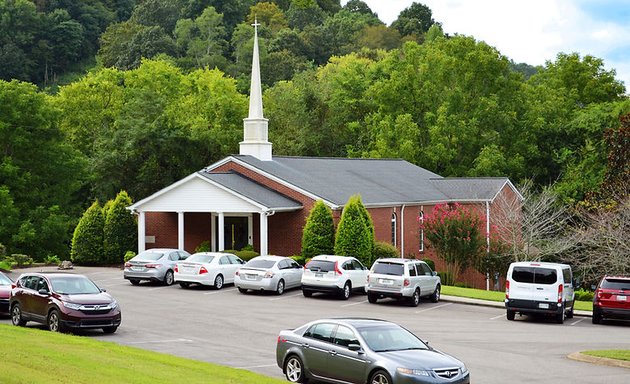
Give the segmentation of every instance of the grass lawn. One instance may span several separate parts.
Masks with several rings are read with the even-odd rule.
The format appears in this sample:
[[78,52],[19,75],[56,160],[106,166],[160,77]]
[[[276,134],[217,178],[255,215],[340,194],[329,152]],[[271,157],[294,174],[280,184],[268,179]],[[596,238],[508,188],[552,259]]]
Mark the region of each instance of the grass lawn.
[[52,333],[47,331],[4,325],[0,325],[0,383],[6,384],[29,383],[71,383],[76,384],[145,383],[149,384],[158,383],[180,384],[189,383],[238,384],[279,384],[285,381],[264,376],[247,371],[187,359],[96,340],[87,337]]
[[591,350],[587,351],[580,352],[583,354],[589,355],[591,356],[608,358],[627,361],[630,361],[630,350]]
[[[446,295],[471,298],[492,301],[499,302],[503,302],[505,298],[505,291],[489,291],[477,289],[448,286],[442,286],[441,293]],[[577,310],[592,311],[592,302],[588,301],[575,301],[575,309]]]

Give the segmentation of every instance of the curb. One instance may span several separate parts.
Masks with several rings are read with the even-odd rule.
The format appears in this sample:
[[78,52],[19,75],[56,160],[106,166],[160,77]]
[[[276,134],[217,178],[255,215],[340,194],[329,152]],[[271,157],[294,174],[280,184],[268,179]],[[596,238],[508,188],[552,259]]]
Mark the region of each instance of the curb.
[[[445,295],[441,295],[439,300],[450,302],[465,304],[482,306],[500,308],[505,308],[505,304],[502,302],[497,302],[485,300],[453,296]],[[588,311],[578,310],[574,310],[574,316],[587,317],[592,317],[592,313]]]
[[567,357],[572,360],[589,363],[597,365],[601,365],[608,366],[630,369],[630,361],[621,360],[599,357],[592,356],[584,354],[580,352],[576,352],[568,355]]

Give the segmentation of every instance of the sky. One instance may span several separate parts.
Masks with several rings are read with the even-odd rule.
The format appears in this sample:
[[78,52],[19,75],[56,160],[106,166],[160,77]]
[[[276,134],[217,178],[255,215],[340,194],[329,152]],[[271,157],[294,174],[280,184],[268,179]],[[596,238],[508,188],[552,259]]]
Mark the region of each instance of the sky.
[[[606,70],[616,69],[616,79],[623,81],[630,94],[630,0],[415,0],[431,8],[434,21],[441,23],[445,33],[471,36],[496,48],[504,55],[518,63],[523,62],[532,65],[544,65],[546,61],[555,61],[557,54],[577,52],[580,56],[591,55],[604,60],[604,66]],[[389,25],[395,20],[400,12],[412,4],[414,0],[362,0],[376,13],[382,21]],[[342,6],[347,1],[341,0]]]

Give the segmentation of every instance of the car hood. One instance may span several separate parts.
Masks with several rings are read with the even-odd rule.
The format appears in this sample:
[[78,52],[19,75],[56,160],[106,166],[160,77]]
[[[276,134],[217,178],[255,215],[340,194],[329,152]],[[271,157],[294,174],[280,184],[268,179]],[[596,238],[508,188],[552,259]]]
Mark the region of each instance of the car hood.
[[98,294],[67,294],[61,295],[64,299],[64,300],[72,303],[81,304],[104,304],[104,303],[108,304],[115,300],[107,293],[100,293]]
[[435,350],[405,350],[401,351],[379,352],[380,355],[393,361],[400,366],[411,369],[423,369],[428,370],[463,366],[462,362],[455,358]]

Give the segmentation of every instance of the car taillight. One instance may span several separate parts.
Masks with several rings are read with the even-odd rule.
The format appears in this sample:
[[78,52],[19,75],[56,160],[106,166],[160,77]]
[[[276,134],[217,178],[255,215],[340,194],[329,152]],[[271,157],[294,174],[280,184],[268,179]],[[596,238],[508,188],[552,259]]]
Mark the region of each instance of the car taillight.
[[235,276],[239,276],[239,272],[241,271],[237,270],[235,273]]
[[408,279],[404,279],[403,285],[406,287],[410,285],[410,280]]
[[339,276],[343,275],[342,271],[339,269],[338,262],[335,262],[334,271],[336,276],[337,275],[341,275]]
[[561,283],[558,287],[558,303],[562,303],[563,299],[563,286]]
[[131,263],[127,262],[124,264],[125,269],[126,268],[130,268],[132,265]]
[[145,268],[158,268],[159,266],[159,264],[147,264],[146,263]]
[[274,275],[274,273],[270,271],[268,272],[266,272],[264,276],[264,278],[272,278]]
[[12,289],[14,289],[18,286],[14,283],[11,284]]
[[510,284],[508,279],[506,282],[505,297],[507,299],[509,299],[509,288]]
[[279,335],[277,341],[278,344],[284,342],[288,341],[285,339],[287,338],[284,338]]
[[174,270],[174,272],[178,273],[178,267],[179,266],[175,265]]
[[202,266],[199,271],[199,274],[204,274],[208,273],[208,272],[206,268]]

